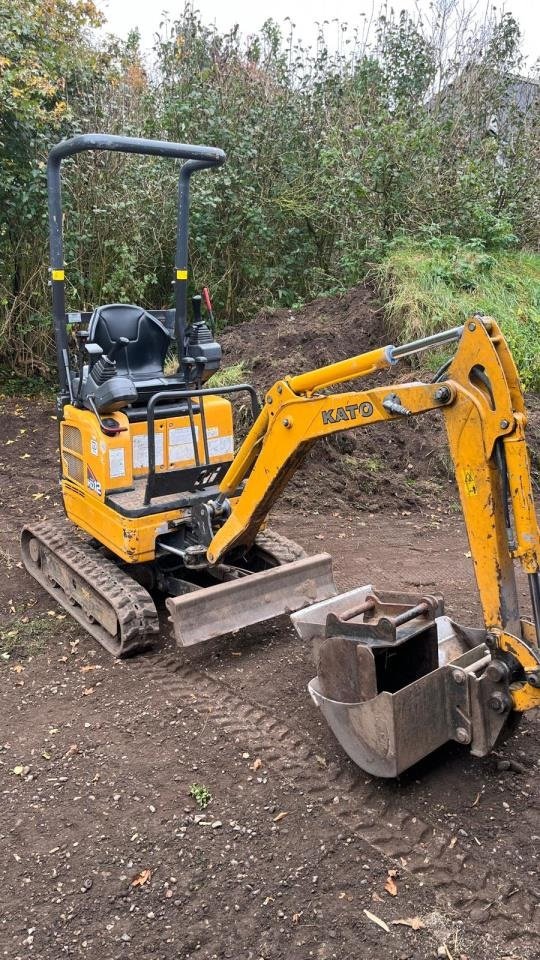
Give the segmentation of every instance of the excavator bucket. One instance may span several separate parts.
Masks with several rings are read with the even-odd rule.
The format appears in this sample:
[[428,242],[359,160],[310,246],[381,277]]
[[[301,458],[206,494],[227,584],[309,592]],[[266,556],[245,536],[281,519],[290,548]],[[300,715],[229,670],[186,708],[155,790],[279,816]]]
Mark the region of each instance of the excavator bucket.
[[489,753],[507,719],[510,709],[494,710],[493,703],[500,695],[501,675],[485,642],[487,631],[460,627],[445,616],[441,596],[414,597],[402,594],[374,592],[371,584],[304,609],[290,617],[299,635],[313,642],[317,674],[307,689],[342,747],[359,767],[376,777],[396,776],[451,739],[468,746],[476,757]]
[[184,647],[195,645],[279,616],[292,613],[308,605],[328,599],[337,593],[333,578],[330,554],[322,553],[237,579],[168,599],[166,602],[178,645]]

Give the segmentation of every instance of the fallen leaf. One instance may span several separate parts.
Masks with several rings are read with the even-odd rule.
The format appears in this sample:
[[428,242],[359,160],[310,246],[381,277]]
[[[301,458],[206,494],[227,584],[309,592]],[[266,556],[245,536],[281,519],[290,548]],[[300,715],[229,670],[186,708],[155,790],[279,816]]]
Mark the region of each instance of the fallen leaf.
[[131,882],[131,886],[135,887],[143,885],[150,881],[152,875],[151,870],[147,869],[143,869],[140,873],[133,878]]
[[465,558],[471,558],[472,556],[471,551],[468,551],[464,553]]
[[15,775],[24,777],[29,773],[30,767],[26,765],[16,765],[12,771]]
[[381,927],[385,932],[390,933],[390,929],[386,922],[376,915],[366,909],[363,910],[363,911],[367,918],[374,923]]
[[16,673],[19,674],[23,672],[25,668],[20,664],[15,664],[15,665],[11,667],[11,670]]
[[326,758],[320,755],[316,755],[316,760],[318,764],[322,767],[326,767],[327,763]]
[[298,923],[303,913],[303,911],[299,911],[301,912],[294,913],[292,916],[292,922],[296,924]]
[[382,903],[384,902],[384,898],[382,898],[375,890],[372,894],[372,899],[373,901]]
[[100,669],[100,665],[85,665],[80,667],[80,672],[82,673],[86,673],[95,670]]
[[92,694],[94,691],[94,687],[88,687],[83,689],[83,696],[87,696]]
[[288,812],[283,811],[279,813],[273,818],[273,822],[276,823],[280,821],[288,815]]
[[262,767],[262,761],[260,758],[256,758],[253,763],[250,767],[251,770],[256,771]]
[[45,751],[42,752],[42,757],[47,760],[50,760],[51,758],[51,754]]
[[395,883],[396,870],[389,870],[387,879],[384,888],[386,892],[393,896],[397,896],[398,891],[396,881]]
[[413,917],[411,918],[406,918],[396,919],[392,921],[392,924],[397,925],[404,925],[416,930],[425,928],[424,922],[418,917]]

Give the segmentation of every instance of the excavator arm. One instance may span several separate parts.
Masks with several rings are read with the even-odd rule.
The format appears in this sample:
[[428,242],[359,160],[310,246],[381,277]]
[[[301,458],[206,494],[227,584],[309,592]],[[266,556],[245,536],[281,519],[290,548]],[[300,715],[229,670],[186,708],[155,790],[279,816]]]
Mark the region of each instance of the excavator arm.
[[521,662],[531,682],[524,682],[514,696],[514,709],[525,709],[539,702],[540,671],[535,626],[521,622],[513,561],[517,559],[528,576],[535,623],[540,623],[540,542],[524,434],[526,416],[522,392],[516,368],[503,335],[494,320],[476,318],[446,334],[446,340],[458,340],[457,352],[441,380],[430,383],[415,382],[344,392],[324,393],[316,392],[393,366],[399,358],[444,341],[444,334],[398,348],[389,346],[295,377],[279,381],[267,392],[264,406],[221,483],[217,512],[243,482],[243,491],[208,547],[207,558],[214,564],[235,546],[252,543],[273,504],[315,440],[338,432],[439,410],[444,418],[487,631],[492,643]]

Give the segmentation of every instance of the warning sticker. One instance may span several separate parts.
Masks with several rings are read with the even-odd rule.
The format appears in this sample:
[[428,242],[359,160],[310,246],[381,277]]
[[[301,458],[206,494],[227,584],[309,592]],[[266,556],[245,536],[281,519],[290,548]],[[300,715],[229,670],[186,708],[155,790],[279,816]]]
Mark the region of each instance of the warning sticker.
[[464,480],[466,491],[469,496],[473,496],[477,494],[476,479],[473,471],[469,469],[464,471]]
[[[147,434],[142,434],[133,436],[132,446],[133,456],[133,465],[134,469],[138,469],[148,467],[149,462],[148,457],[148,438]],[[155,433],[155,460],[156,466],[162,466],[164,462],[164,457],[163,452],[164,446],[162,433]]]
[[209,439],[208,443],[209,453],[210,457],[228,455],[232,455],[234,451],[234,445],[233,438],[230,434],[226,436],[217,437],[214,439]]
[[125,476],[125,457],[123,448],[109,449],[109,473],[111,479],[117,478]]
[[[168,438],[169,446],[169,460],[171,463],[195,460],[195,453],[194,453],[192,432],[190,427],[176,427],[169,430]],[[195,426],[195,435],[198,444],[198,427]]]

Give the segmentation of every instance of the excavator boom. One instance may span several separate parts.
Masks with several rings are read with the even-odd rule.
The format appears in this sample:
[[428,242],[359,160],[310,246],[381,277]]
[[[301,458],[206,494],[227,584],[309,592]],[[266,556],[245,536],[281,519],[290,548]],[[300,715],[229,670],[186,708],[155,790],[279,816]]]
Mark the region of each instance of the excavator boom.
[[[407,598],[392,621],[394,632],[390,640],[379,625],[389,621],[385,601],[369,601],[378,612],[375,621],[361,605],[344,619],[336,614],[343,606],[329,578],[322,575],[317,585],[321,598],[306,608],[300,601],[292,618],[299,633],[315,641],[315,655],[321,671],[311,693],[344,746],[360,765],[382,775],[396,774],[435,746],[417,739],[418,757],[405,741],[415,742],[418,711],[407,698],[406,667],[394,668],[393,693],[376,687],[384,671],[371,650],[374,635],[394,652],[403,641],[404,624],[432,617],[431,639],[440,653],[411,654],[424,664],[411,686],[418,684],[427,725],[431,722],[428,705],[433,699],[451,703],[446,659],[470,675],[467,705],[460,702],[454,706],[461,718],[471,712],[470,731],[443,712],[437,737],[441,743],[453,736],[481,755],[490,749],[510,708],[521,711],[540,704],[540,656],[538,650],[540,544],[525,437],[526,414],[519,377],[505,339],[494,320],[475,317],[461,327],[400,347],[387,346],[321,369],[278,381],[266,394],[264,406],[220,484],[220,493],[211,508],[218,527],[208,545],[207,559],[215,564],[237,547],[252,544],[275,501],[315,441],[335,433],[440,410],[444,419],[483,612],[484,630],[474,632],[454,625],[423,598]],[[287,566],[274,570],[272,581],[245,579],[205,599],[205,618],[198,617],[196,643],[222,632],[220,625],[232,626],[231,600],[243,626],[282,612],[291,612],[290,573]],[[328,388],[393,366],[400,358],[449,342],[458,343],[454,358],[431,383],[416,382],[331,393]],[[373,743],[361,746],[350,730],[376,706],[381,715],[371,714],[374,725],[387,723],[389,740],[394,744],[389,762],[381,765]],[[534,620],[520,617],[514,565],[517,559],[528,576]],[[198,600],[190,596],[168,599],[168,607],[179,634],[189,634],[189,607]],[[357,670],[359,707],[345,690]],[[320,684],[321,676],[333,693],[326,698]],[[242,492],[230,508],[228,499],[240,488]],[[477,676],[490,663],[490,679]],[[350,656],[353,642],[354,663],[341,659]],[[477,717],[474,736],[472,713]]]
[[215,563],[236,544],[252,541],[301,458],[318,438],[384,421],[391,421],[439,410],[443,414],[487,629],[517,630],[519,619],[513,560],[518,558],[531,579],[534,596],[539,568],[540,544],[525,438],[526,414],[518,374],[504,338],[493,320],[475,320],[446,334],[448,339],[459,339],[459,346],[443,382],[423,383],[415,382],[343,393],[317,394],[316,390],[394,365],[400,357],[415,353],[415,344],[399,348],[389,346],[313,372],[277,382],[267,393],[265,406],[220,484],[220,497],[225,499],[246,480],[245,485],[228,518],[215,534],[208,548],[208,558]]

